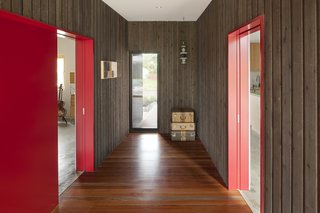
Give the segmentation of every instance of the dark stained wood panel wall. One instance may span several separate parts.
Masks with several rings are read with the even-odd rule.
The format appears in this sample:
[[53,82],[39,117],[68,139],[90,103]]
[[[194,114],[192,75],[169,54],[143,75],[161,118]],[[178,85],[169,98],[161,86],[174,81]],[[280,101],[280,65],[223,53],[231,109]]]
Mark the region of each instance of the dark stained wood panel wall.
[[227,182],[228,170],[227,153],[228,149],[227,116],[227,87],[228,59],[227,34],[258,15],[265,15],[265,171],[265,212],[319,212],[319,147],[320,117],[319,113],[320,103],[319,75],[320,71],[320,3],[316,0],[303,1],[299,0],[283,0],[279,1],[263,0],[214,0],[198,20],[199,50],[199,72],[198,83],[199,101],[198,105],[199,117],[199,135],[206,147],[225,182]]
[[318,25],[317,30],[318,28],[317,34],[317,38],[318,38],[317,42],[318,46],[317,48],[318,52],[317,51],[318,60],[317,69],[318,67],[317,74],[318,72],[317,79],[317,84],[318,88],[317,93],[318,97],[317,95],[318,108],[317,106],[318,112],[318,118],[317,122],[318,128],[317,134],[318,138],[318,151],[317,149],[318,157],[318,163],[317,161],[318,167],[317,173],[318,177],[318,203],[318,211],[320,207],[320,185],[319,187],[320,179],[320,147],[319,143],[320,139],[320,133],[319,135],[320,129],[320,89],[320,49],[320,9],[320,4],[318,1],[318,5],[317,12],[318,10],[317,16],[318,14],[318,19],[317,21]]
[[[129,51],[136,52],[154,52],[159,53],[159,97],[158,109],[159,111],[159,133],[169,133],[170,131],[171,109],[177,107],[197,108],[197,59],[198,55],[197,40],[197,27],[196,22],[129,22],[128,27],[128,41]],[[186,65],[181,65],[179,57],[180,49],[183,40],[186,42],[188,50],[188,60]]]
[[[129,130],[129,88],[128,84],[129,80],[129,64],[127,46],[127,21],[108,6],[100,0],[0,0],[0,8],[55,26],[59,28],[80,34],[94,39],[94,58],[95,74],[94,79],[95,113],[94,117],[95,133],[95,167],[99,166],[101,162],[107,155],[111,153],[127,134]],[[113,60],[118,62],[121,77],[113,80],[100,80],[100,60]]]

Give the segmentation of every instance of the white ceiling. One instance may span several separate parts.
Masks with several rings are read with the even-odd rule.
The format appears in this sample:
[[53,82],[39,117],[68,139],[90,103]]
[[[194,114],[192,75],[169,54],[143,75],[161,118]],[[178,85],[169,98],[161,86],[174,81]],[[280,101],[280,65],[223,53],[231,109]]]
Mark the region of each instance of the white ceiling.
[[212,0],[102,0],[121,15],[128,21],[184,21],[196,21],[207,7]]

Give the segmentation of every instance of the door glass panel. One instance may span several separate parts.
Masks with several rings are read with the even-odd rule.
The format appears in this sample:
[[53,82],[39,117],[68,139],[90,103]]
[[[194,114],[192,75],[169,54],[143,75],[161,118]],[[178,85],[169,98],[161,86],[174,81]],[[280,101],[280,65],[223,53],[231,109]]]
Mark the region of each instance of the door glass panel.
[[157,102],[158,98],[157,92],[158,84],[157,80],[158,78],[158,54],[132,54],[132,89],[132,110],[131,114],[132,118],[132,129],[158,129],[158,106]]

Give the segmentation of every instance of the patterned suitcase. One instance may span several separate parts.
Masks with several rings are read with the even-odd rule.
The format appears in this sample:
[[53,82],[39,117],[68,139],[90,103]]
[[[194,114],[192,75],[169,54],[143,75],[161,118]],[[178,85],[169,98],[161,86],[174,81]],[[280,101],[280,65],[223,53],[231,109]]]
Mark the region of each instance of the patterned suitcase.
[[191,109],[176,109],[172,110],[172,123],[194,123],[194,111]]
[[195,123],[171,123],[171,130],[176,131],[195,131],[196,127]]
[[171,134],[171,140],[174,141],[195,141],[195,137],[196,135],[195,131],[172,131]]

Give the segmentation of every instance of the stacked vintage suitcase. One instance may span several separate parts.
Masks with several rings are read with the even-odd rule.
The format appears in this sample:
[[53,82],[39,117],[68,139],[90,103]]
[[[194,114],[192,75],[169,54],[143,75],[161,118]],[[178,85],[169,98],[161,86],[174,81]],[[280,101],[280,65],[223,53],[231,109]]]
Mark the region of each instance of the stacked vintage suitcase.
[[171,134],[171,140],[174,141],[195,141],[196,133],[195,115],[194,110],[190,109],[173,109],[172,112]]

